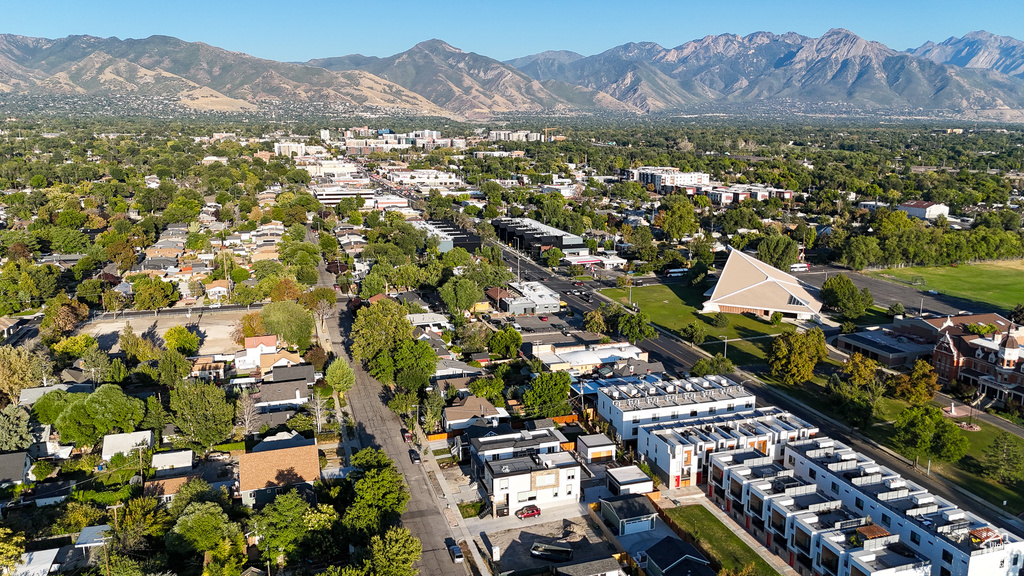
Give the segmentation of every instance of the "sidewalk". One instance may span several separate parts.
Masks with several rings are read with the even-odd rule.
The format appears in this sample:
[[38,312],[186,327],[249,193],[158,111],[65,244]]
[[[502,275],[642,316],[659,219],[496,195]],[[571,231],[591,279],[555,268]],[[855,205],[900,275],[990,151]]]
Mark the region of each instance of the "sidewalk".
[[[431,481],[431,489],[436,490],[440,488],[441,493],[436,495],[438,499],[446,502],[445,515],[453,531],[456,540],[466,542],[462,553],[472,556],[473,563],[479,571],[482,576],[491,576],[487,559],[483,558],[475,543],[467,521],[474,519],[463,519],[452,491],[444,475],[433,454],[428,454],[422,457],[422,464],[436,480],[436,484]],[[418,427],[415,433],[425,441]]]

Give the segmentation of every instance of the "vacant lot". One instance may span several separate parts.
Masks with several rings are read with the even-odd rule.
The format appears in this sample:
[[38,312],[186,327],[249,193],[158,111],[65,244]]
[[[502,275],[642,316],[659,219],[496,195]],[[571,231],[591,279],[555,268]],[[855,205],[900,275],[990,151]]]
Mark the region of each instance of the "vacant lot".
[[608,557],[615,552],[614,545],[602,539],[599,530],[587,516],[562,519],[522,528],[517,528],[486,534],[486,544],[482,547],[487,550],[492,546],[498,546],[501,551],[500,571],[530,571],[536,575],[540,569],[554,565],[551,561],[533,557],[529,550],[534,543],[555,544],[569,547],[574,551],[573,562],[584,562]]
[[748,565],[753,565],[752,574],[758,576],[777,576],[778,572],[773,568],[737,536],[733,532],[733,528],[728,527],[700,504],[666,509],[665,511],[679,528],[693,536],[697,543],[721,565],[722,569],[738,571]]
[[914,285],[923,290],[934,290],[940,293],[968,300],[985,303],[1009,310],[1019,303],[1024,302],[1024,293],[1021,289],[1021,281],[1024,277],[1024,260],[1014,260],[966,265],[939,267],[920,267],[892,269],[872,273],[872,275],[883,278],[894,278]]
[[197,313],[188,318],[183,315],[171,315],[156,317],[132,317],[127,319],[105,320],[90,323],[80,328],[80,333],[86,333],[95,337],[103,349],[112,352],[119,352],[118,338],[126,323],[130,323],[133,331],[139,335],[143,335],[157,343],[162,343],[162,339],[167,330],[176,325],[183,325],[201,336],[200,354],[233,353],[240,348],[231,338],[233,326],[246,312],[227,311],[225,312],[205,312],[201,315]]
[[[703,321],[707,330],[707,338],[702,348],[711,353],[722,353],[724,346],[721,337],[729,338],[727,356],[738,365],[763,364],[765,356],[770,349],[772,338],[768,337],[793,328],[786,324],[777,327],[762,319],[751,316],[736,314],[726,314],[730,321],[729,327],[717,328],[710,324],[710,317],[697,312],[706,299],[703,295],[704,289],[676,283],[671,285],[661,285],[633,288],[632,299],[639,304],[641,310],[648,314],[654,323],[678,334],[686,326],[697,319]],[[606,296],[627,305],[629,301],[628,290],[616,289],[606,289],[601,292]],[[740,338],[747,339],[733,341]]]

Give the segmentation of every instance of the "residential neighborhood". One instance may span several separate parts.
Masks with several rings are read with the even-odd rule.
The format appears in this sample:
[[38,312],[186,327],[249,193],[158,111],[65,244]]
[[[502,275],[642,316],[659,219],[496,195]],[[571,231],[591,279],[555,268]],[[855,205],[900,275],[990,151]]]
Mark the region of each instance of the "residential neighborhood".
[[[15,137],[10,145],[40,164],[72,156],[90,177],[2,172],[4,227],[0,232],[0,540],[17,544],[10,574],[351,574],[747,574],[823,576],[1015,575],[1024,568],[1023,501],[1024,307],[944,294],[912,271],[927,263],[969,275],[971,266],[1017,266],[1023,253],[1016,199],[978,212],[962,204],[842,190],[815,191],[763,171],[757,157],[692,156],[703,171],[563,134],[560,129],[393,129],[368,125],[300,131],[298,126],[267,131],[113,134],[80,131]],[[823,163],[800,157],[786,168],[812,174]]]

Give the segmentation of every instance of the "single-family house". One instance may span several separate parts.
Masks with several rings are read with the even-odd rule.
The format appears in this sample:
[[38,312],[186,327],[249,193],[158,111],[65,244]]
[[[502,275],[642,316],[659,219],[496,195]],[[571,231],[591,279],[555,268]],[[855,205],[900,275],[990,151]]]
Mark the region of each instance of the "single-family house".
[[123,454],[127,455],[135,448],[139,447],[152,448],[154,441],[153,431],[145,430],[128,433],[114,434],[104,435],[102,442],[102,460],[109,461],[115,454]]
[[673,536],[667,536],[650,546],[646,551],[648,560],[646,572],[654,576],[674,576],[678,575],[695,576],[715,576],[716,572],[711,568],[710,563],[693,545]]
[[0,488],[12,485],[18,485],[23,483],[28,475],[31,465],[31,460],[27,452],[16,452],[0,454]]
[[294,366],[303,363],[302,358],[297,353],[285,351],[269,354],[264,354],[259,357],[259,366],[260,374],[266,375],[276,368]]
[[207,285],[206,286],[206,294],[209,298],[217,300],[224,299],[228,297],[230,285],[228,280],[216,280]]
[[265,439],[254,447],[251,452],[239,455],[239,490],[243,504],[250,507],[262,506],[274,500],[278,493],[289,488],[302,486],[311,487],[320,477],[319,455],[315,440],[308,440],[295,433],[282,433]]
[[616,468],[609,468],[606,472],[606,482],[607,488],[612,495],[643,495],[654,491],[654,481],[637,466],[633,465]]
[[611,461],[615,459],[617,448],[615,442],[603,434],[599,434],[583,435],[578,437],[576,441],[576,448],[577,452],[584,461],[589,464]]
[[67,499],[76,483],[76,480],[55,480],[36,484],[30,492],[22,495],[23,502],[35,504],[36,507],[41,507],[59,504]]
[[445,408],[443,412],[443,423],[446,430],[450,432],[464,429],[477,422],[482,421],[493,426],[497,425],[500,419],[509,417],[508,412],[502,408],[497,408],[491,403],[485,399],[471,395],[455,401],[452,406]]
[[46,576],[59,570],[60,566],[57,558],[61,550],[59,547],[42,550],[22,553],[20,561],[10,572],[10,576]]
[[226,363],[222,361],[215,361],[213,356],[204,356],[195,359],[190,374],[191,377],[206,381],[221,380],[225,379]]
[[201,478],[198,474],[194,475],[190,475],[152,479],[145,482],[143,489],[144,496],[155,498],[162,503],[166,504],[172,501],[183,485],[191,480]]
[[192,450],[178,450],[180,451],[160,452],[153,455],[151,466],[156,470],[155,477],[163,477],[173,475],[192,470],[193,466],[193,457],[194,455]]

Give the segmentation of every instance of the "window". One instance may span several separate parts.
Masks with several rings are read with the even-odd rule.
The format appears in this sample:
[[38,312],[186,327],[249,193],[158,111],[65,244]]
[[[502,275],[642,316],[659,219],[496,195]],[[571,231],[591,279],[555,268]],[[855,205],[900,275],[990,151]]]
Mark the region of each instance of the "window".
[[953,558],[952,554],[947,550],[943,548],[941,555],[943,563],[944,562],[948,564],[952,562]]
[[520,502],[534,501],[537,497],[536,491],[526,491],[517,493],[517,501]]
[[691,410],[690,415],[690,417],[694,417],[697,415],[697,411],[695,410]]
[[566,478],[569,480],[574,480],[576,477],[576,471],[574,470],[568,470],[566,474]]
[[948,568],[944,567],[940,567],[940,573],[939,571],[940,576],[952,576],[951,572]]
[[817,476],[816,470],[812,469],[809,469],[808,473],[810,478],[813,480],[814,479],[816,479],[816,474]]
[[711,414],[715,414],[717,410],[716,407],[712,406],[711,408],[710,406],[708,413]]
[[632,423],[638,423],[640,419],[639,420],[639,416],[633,416],[632,419]]
[[838,494],[839,492],[838,488],[838,484],[836,482],[832,482],[830,488],[833,493]]
[[888,515],[883,513],[881,517],[881,521],[882,525],[888,528],[891,524],[891,517]]
[[921,541],[921,537],[919,533],[912,531],[911,531],[910,535],[910,539],[912,543],[919,545],[920,545]]
[[651,419],[653,421],[658,421],[660,420],[660,416],[658,414],[654,414]]
[[795,459],[793,456],[789,456],[788,461],[789,465],[792,466],[795,464]]
[[499,480],[499,489],[503,490],[507,490],[508,489],[509,481],[507,478],[504,478]]
[[856,499],[855,497],[855,507],[860,510],[863,510],[864,504],[863,500],[861,498],[857,497]]
[[574,485],[570,484],[566,486],[566,495],[569,496],[573,494],[573,486]]
[[637,427],[633,427],[632,430],[632,435],[635,436],[638,434],[638,429]]

